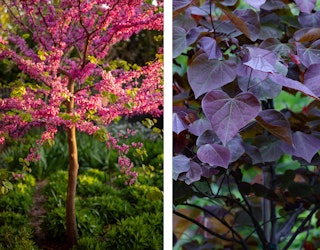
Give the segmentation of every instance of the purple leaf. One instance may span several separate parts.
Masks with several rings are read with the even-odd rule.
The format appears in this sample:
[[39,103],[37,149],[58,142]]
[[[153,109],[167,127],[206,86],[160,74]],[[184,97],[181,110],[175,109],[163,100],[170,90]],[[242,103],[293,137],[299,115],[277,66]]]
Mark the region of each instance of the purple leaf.
[[304,159],[308,162],[310,163],[313,157],[320,149],[320,139],[317,138],[312,135],[303,133],[303,132],[298,131],[293,134],[293,147],[288,145],[287,143],[282,143],[282,149],[285,153],[293,155]]
[[263,163],[263,160],[260,152],[257,147],[256,147],[252,145],[245,144],[244,146],[246,154],[251,158],[251,162],[253,165],[261,163]]
[[[260,22],[258,14],[254,10],[250,9],[239,9],[234,11],[234,15],[235,15],[241,19],[245,24],[249,30],[250,34],[250,40],[255,41],[259,37],[260,29]],[[257,1],[258,0],[254,1],[257,2]]]
[[219,88],[231,82],[235,79],[236,75],[234,68],[234,64],[228,61],[222,60],[215,60],[217,59],[208,60],[207,54],[203,53],[195,58],[189,66],[187,72],[189,82],[194,93],[196,98],[203,94],[215,89]]
[[319,53],[320,47],[320,41],[318,40],[319,41],[315,41],[311,46],[307,48],[302,45],[302,44],[297,42],[296,44],[297,46],[297,53],[299,58],[301,62],[304,66],[308,67],[313,64],[320,63],[320,51]]
[[220,49],[217,45],[217,44],[216,40],[210,37],[202,37],[199,41],[200,44],[203,51],[206,53],[209,60],[212,59],[218,59],[222,58],[222,53]]
[[307,86],[316,96],[320,97],[320,73],[319,75],[320,69],[320,64],[312,64],[306,71],[304,75],[304,80],[305,86]]
[[271,110],[264,110],[260,112],[256,119],[261,126],[269,132],[288,143],[290,145],[292,145],[292,138],[290,125],[288,120],[281,112],[274,110],[269,109]]
[[207,163],[213,166],[220,166],[228,169],[228,165],[230,160],[230,153],[229,149],[223,146],[216,144],[205,144],[199,148],[197,152],[197,156],[203,163]]
[[231,157],[230,162],[233,162],[239,159],[245,151],[243,141],[241,137],[242,136],[235,136],[234,138],[227,143],[227,147],[229,150],[231,154]]
[[303,28],[310,27],[320,27],[320,12],[318,11],[314,12],[316,13],[305,13],[301,12],[299,15],[298,20],[301,25]]
[[191,124],[189,125],[189,129],[188,129],[190,133],[196,135],[196,136],[200,136],[202,134],[207,130],[211,130],[212,128],[211,124],[207,119],[203,118],[204,119],[199,119],[195,121]]
[[192,0],[174,0],[172,4],[173,6],[173,11],[176,11],[182,8],[187,7],[190,3],[191,5]]
[[271,99],[277,97],[280,93],[282,89],[281,85],[278,84],[274,82],[269,79],[261,80],[257,78],[246,76],[248,77],[238,77],[238,81],[239,87],[243,92],[247,92],[248,91],[252,93],[260,100],[264,100],[269,98]]
[[190,159],[184,155],[177,155],[179,156],[175,156],[172,158],[173,162],[173,179],[176,180],[177,180],[180,174],[186,172],[188,172],[190,168]]
[[211,129],[206,131],[198,137],[196,142],[196,146],[199,147],[206,144],[213,144],[218,142],[219,140],[216,135],[213,131],[212,128],[211,124],[210,122],[210,127]]
[[192,44],[197,41],[197,40],[201,33],[209,31],[207,30],[209,29],[202,27],[204,26],[200,26],[198,27],[194,27],[190,29],[187,33],[186,37],[187,41],[185,42],[187,42],[187,46],[191,45]]
[[304,12],[309,14],[314,9],[316,5],[317,0],[294,0],[297,6],[301,12]]
[[202,173],[202,169],[200,165],[198,163],[191,161],[190,163],[190,167],[189,171],[185,174],[185,178],[184,180],[187,185],[191,185],[190,184],[197,181],[201,179]]
[[307,87],[301,83],[297,81],[290,79],[282,75],[278,74],[270,74],[269,78],[274,82],[291,89],[297,90],[307,95],[317,99],[317,95],[316,95]]
[[273,51],[276,54],[284,56],[288,56],[289,52],[291,51],[289,46],[288,46],[285,44],[280,42],[278,39],[274,38],[269,38],[265,40],[259,45],[260,50],[261,49],[264,49],[269,51]]
[[265,2],[261,7],[262,9],[271,11],[272,10],[282,9],[286,6],[282,0],[269,0]]
[[275,72],[275,68],[274,67],[277,61],[277,59],[273,52],[272,52],[268,50],[256,48],[250,48],[250,47],[246,49],[248,49],[250,57],[249,61],[245,62],[244,65],[246,65],[252,68],[253,69],[265,72]]
[[219,173],[219,170],[215,167],[213,167],[209,165],[206,165],[202,166],[202,176],[208,178],[213,177],[211,176],[215,175]]
[[282,142],[274,137],[272,136],[267,136],[261,135],[263,136],[257,136],[253,142],[255,146],[257,146],[260,152],[262,159],[263,162],[271,162],[279,160],[279,159],[283,154],[282,147],[281,149]]
[[265,0],[245,0],[245,2],[246,2],[250,5],[258,10],[260,10],[261,5],[262,5],[267,1]]
[[226,93],[222,91],[216,90],[217,91],[212,91],[207,94],[202,101],[202,106],[204,113],[209,121],[211,122],[213,130],[217,135],[224,145],[234,137],[239,131],[243,127],[256,117],[260,110],[260,104],[257,98],[253,94],[249,93],[241,93],[234,97],[235,98],[230,98]]
[[224,1],[220,1],[219,3],[224,6],[233,6],[239,1],[237,0],[222,0]]
[[173,117],[172,119],[173,123],[172,127],[173,131],[174,132],[178,134],[187,129],[187,126],[179,116],[177,113],[173,113]]
[[173,50],[172,54],[173,58],[175,58],[179,56],[185,49],[187,46],[186,33],[185,29],[176,26],[174,27],[173,28],[173,46],[172,50]]

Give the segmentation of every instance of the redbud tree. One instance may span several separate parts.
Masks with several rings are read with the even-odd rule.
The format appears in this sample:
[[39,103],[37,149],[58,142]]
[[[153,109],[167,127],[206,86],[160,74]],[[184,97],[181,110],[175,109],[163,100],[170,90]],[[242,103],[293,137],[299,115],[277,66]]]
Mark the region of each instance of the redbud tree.
[[163,1],[113,0],[108,1],[96,0],[42,0],[4,1],[0,2],[10,16],[10,23],[1,26],[0,43],[0,58],[17,66],[19,70],[19,77],[7,85],[10,94],[0,99],[0,143],[4,144],[7,138],[22,138],[30,129],[41,128],[40,138],[35,138],[36,146],[31,148],[24,161],[27,166],[32,161],[39,159],[38,149],[45,143],[51,143],[60,128],[65,129],[68,137],[69,157],[69,171],[66,210],[67,236],[69,248],[76,243],[78,237],[75,210],[76,183],[79,165],[77,151],[76,131],[84,132],[106,142],[106,146],[116,148],[119,153],[118,165],[121,170],[128,175],[128,183],[133,183],[137,175],[133,170],[133,165],[126,154],[131,147],[141,147],[141,144],[124,145],[118,139],[110,134],[107,129],[108,125],[120,117],[146,113],[155,116],[161,115],[161,107],[163,99],[162,82],[162,49],[160,48],[154,60],[143,66],[132,65],[128,68],[112,67],[108,55],[119,41],[127,41],[133,35],[145,30],[163,31]]

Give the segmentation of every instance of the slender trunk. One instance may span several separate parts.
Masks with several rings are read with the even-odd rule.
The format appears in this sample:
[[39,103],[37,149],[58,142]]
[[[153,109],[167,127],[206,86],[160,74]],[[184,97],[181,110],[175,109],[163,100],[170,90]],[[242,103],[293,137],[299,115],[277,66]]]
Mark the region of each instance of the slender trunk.
[[[67,129],[69,155],[68,185],[66,201],[66,222],[67,244],[69,249],[70,249],[77,244],[78,236],[76,217],[75,199],[76,193],[77,178],[79,166],[78,161],[78,155],[76,137],[76,129],[74,126]],[[74,107],[74,99],[72,96],[67,104],[67,112],[71,114]],[[74,84],[71,80],[68,85],[70,93],[74,93]]]

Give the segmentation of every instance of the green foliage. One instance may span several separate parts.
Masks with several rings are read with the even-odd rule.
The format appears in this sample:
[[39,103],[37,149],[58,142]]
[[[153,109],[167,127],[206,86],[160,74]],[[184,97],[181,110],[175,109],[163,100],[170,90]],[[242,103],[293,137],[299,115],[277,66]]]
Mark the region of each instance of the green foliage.
[[66,230],[65,209],[62,205],[61,207],[57,207],[52,209],[48,211],[41,224],[41,226],[44,232],[45,232],[48,239],[52,239],[61,241],[65,241],[66,235]]
[[0,213],[0,226],[7,225],[9,225],[13,227],[14,228],[19,228],[29,223],[29,218],[22,214],[9,211],[4,211]]
[[7,195],[0,197],[0,210],[5,211],[10,211],[22,213],[27,213],[32,206],[33,204],[32,195],[34,191],[35,183],[35,179],[32,175],[28,174],[25,174],[25,176],[24,180],[21,180],[17,182],[19,183],[14,183],[13,188]]
[[116,225],[112,225],[108,228],[105,236],[107,248],[105,249],[113,249],[124,250],[128,249],[137,250],[147,250],[152,249],[157,250],[163,249],[163,242],[162,213],[143,213],[141,215],[120,220]]
[[13,227],[9,225],[5,225],[5,226],[0,227],[0,249],[3,250],[7,249],[14,250],[37,250],[38,248],[32,239],[33,236],[31,228],[26,226],[23,226],[19,228]]
[[88,208],[95,213],[99,215],[100,219],[100,223],[105,224],[113,224],[117,222],[121,218],[125,218],[137,212],[127,200],[123,199],[115,194],[113,195],[105,195],[101,196],[91,197],[85,200],[81,203],[81,207]]
[[79,239],[78,244],[72,249],[75,250],[83,250],[87,249],[102,250],[106,249],[107,246],[105,242],[99,238],[95,237],[83,237]]

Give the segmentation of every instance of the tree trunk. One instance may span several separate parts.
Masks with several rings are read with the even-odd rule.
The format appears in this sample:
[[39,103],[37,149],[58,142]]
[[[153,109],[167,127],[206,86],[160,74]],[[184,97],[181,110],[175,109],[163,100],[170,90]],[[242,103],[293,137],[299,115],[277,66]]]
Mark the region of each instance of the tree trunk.
[[[77,244],[78,236],[76,217],[76,213],[75,202],[76,192],[77,178],[79,166],[78,161],[78,154],[76,138],[76,130],[75,126],[74,126],[67,129],[69,155],[68,185],[66,201],[66,223],[67,243],[68,249],[70,249]],[[74,107],[74,99],[72,96],[67,104],[67,112],[71,114]],[[69,86],[69,91],[74,94],[74,84],[71,80]]]

